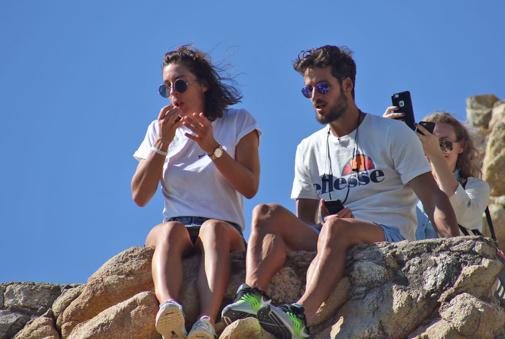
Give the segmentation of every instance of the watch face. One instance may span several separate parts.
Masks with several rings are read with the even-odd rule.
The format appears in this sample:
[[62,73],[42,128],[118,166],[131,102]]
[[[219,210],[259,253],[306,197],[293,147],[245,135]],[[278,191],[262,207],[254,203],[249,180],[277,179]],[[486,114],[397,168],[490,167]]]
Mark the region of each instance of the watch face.
[[214,151],[214,155],[216,158],[220,158],[223,154],[223,149],[220,147],[216,148]]

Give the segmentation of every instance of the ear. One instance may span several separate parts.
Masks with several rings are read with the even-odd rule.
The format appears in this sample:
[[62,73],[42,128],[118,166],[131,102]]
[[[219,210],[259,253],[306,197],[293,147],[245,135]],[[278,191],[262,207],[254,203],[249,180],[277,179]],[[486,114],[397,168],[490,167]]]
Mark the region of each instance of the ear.
[[349,77],[347,77],[342,81],[342,85],[344,92],[345,93],[351,95],[352,95],[352,92],[354,85],[352,81]]

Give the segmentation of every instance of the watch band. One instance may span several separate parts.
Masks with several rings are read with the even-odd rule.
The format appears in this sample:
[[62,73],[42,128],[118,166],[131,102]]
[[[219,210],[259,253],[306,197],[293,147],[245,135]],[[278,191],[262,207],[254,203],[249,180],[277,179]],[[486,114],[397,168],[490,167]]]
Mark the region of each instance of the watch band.
[[219,158],[221,158],[224,152],[222,145],[218,144],[218,145],[211,154],[209,154],[210,157],[213,161]]

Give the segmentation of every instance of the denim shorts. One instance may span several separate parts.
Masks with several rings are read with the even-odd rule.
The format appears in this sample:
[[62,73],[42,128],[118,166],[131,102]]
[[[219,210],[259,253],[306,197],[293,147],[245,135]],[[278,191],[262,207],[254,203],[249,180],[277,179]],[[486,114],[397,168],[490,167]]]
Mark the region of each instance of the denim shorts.
[[[166,222],[173,221],[177,221],[185,225],[189,233],[192,243],[195,244],[198,237],[199,231],[202,224],[206,221],[212,219],[210,218],[195,216],[181,216],[179,217],[173,217],[163,220]],[[243,233],[241,228],[238,224],[228,221],[224,221],[229,224],[238,231],[243,239]]]
[[381,227],[384,233],[384,237],[386,242],[397,242],[401,241],[406,240],[401,234],[398,228],[396,227],[381,224],[375,223],[380,227]]
[[[405,239],[401,234],[398,228],[391,226],[375,223],[378,226],[383,230],[384,234],[385,241],[390,242],[397,242],[405,240]],[[320,229],[318,224],[307,224],[318,234],[320,233]]]

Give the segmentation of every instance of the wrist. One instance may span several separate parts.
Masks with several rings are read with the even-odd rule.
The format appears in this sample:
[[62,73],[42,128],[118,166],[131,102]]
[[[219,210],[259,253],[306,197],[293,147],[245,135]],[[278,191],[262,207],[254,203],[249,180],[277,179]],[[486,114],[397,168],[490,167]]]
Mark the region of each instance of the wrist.
[[154,142],[153,147],[154,147],[159,150],[163,152],[167,152],[170,142],[167,141],[159,138]]
[[213,140],[213,141],[208,148],[204,150],[209,156],[212,156],[214,151],[219,147],[221,146],[217,141]]

